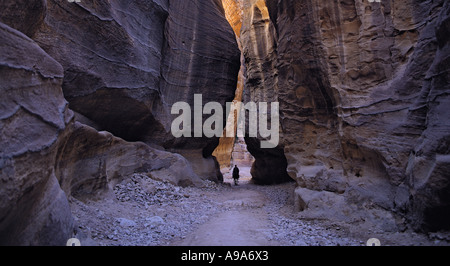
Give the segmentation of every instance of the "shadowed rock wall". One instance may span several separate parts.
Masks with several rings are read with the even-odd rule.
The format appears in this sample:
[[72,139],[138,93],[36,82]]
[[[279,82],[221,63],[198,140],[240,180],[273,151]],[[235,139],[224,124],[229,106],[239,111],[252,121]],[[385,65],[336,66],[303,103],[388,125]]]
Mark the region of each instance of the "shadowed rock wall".
[[[150,0],[122,1],[83,1],[79,3],[51,0],[28,1],[0,1],[1,51],[0,59],[1,95],[0,109],[1,141],[0,176],[3,184],[0,189],[0,244],[37,245],[63,245],[72,234],[72,219],[67,199],[73,196],[82,199],[100,197],[116,183],[136,172],[144,172],[153,178],[184,186],[201,184],[201,179],[219,180],[218,166],[211,154],[219,140],[202,138],[175,140],[169,130],[173,118],[170,114],[171,104],[183,100],[192,105],[194,92],[202,94],[204,102],[215,101],[222,104],[233,99],[240,63],[240,54],[232,29],[225,18],[221,0],[187,1]],[[180,150],[187,158],[164,150]]]
[[[265,1],[267,11],[254,1],[249,0],[247,13],[251,18],[249,26],[243,25],[242,38],[246,39],[247,85],[250,100],[280,101],[282,149],[287,159],[289,175],[298,182],[298,206],[308,216],[340,217],[346,221],[366,219],[368,211],[392,211],[399,215],[376,223],[392,230],[409,222],[416,229],[436,230],[449,225],[448,174],[444,174],[449,165],[447,160],[449,131],[448,106],[448,38],[444,37],[449,28],[449,4],[445,1],[384,1],[380,3],[354,0],[338,1],[323,1],[319,0],[297,1],[291,0]],[[338,213],[323,211],[334,208]],[[351,217],[344,213],[354,213]]]

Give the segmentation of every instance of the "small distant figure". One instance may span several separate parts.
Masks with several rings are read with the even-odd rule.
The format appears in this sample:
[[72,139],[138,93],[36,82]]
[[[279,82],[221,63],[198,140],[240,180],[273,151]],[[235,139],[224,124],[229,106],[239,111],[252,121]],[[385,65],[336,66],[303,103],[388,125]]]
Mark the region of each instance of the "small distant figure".
[[237,186],[238,186],[239,176],[239,169],[236,164],[234,167],[232,176],[234,180],[234,184]]

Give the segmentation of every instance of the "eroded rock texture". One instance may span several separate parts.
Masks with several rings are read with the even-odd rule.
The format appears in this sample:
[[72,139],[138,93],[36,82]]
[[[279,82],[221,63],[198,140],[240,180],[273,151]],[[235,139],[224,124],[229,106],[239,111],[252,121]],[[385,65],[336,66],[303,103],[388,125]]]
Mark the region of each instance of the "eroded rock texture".
[[154,149],[142,142],[129,143],[106,132],[99,132],[88,126],[73,121],[73,114],[63,96],[61,86],[63,78],[63,68],[34,42],[20,32],[1,24],[2,53],[1,64],[2,95],[1,110],[1,175],[0,244],[51,245],[63,245],[72,233],[72,219],[66,196],[85,197],[92,198],[112,188],[114,184],[136,172],[148,173],[154,179],[168,181],[174,184],[184,186],[200,184],[201,180],[193,171],[188,161],[180,155]]
[[[194,94],[202,94],[203,105],[209,102],[217,102],[225,106],[225,102],[231,102],[234,98],[240,64],[240,52],[232,29],[225,17],[221,0],[203,1],[170,1],[169,10],[169,16],[166,23],[165,31],[166,41],[163,50],[163,62],[161,68],[162,77],[160,87],[165,109],[169,110],[174,102],[183,101],[189,103],[193,108],[194,100]],[[165,142],[164,147],[180,153],[193,163],[195,171],[203,178],[217,181],[222,179],[220,171],[216,171],[218,165],[216,160],[211,155],[219,143],[219,138],[181,138]],[[164,120],[169,130],[173,117]],[[207,119],[205,114],[203,122]]]
[[[142,0],[130,1],[83,1],[79,3],[65,1],[21,0],[17,1],[0,1],[0,22],[8,25],[1,24],[0,87],[2,91],[0,104],[1,146],[0,170],[2,182],[0,189],[0,244],[39,245],[64,245],[72,233],[72,220],[67,198],[76,197],[80,199],[101,197],[116,183],[136,172],[143,172],[152,178],[183,186],[200,184],[202,179],[218,180],[221,176],[217,164],[211,155],[219,139],[204,138],[175,140],[170,132],[170,126],[173,118],[170,114],[171,104],[182,100],[192,105],[194,93],[203,94],[203,102],[216,101],[222,104],[233,99],[239,67],[239,51],[232,29],[225,19],[221,2],[217,0],[191,1]],[[185,157],[165,150],[181,152]]]
[[[243,23],[241,33],[241,43],[246,65],[246,82],[244,92],[244,102],[278,102],[278,78],[276,44],[276,29],[270,19],[269,10],[263,0],[250,0],[248,1],[243,1]],[[255,158],[251,171],[253,179],[257,184],[269,184],[280,183],[291,180],[286,171],[287,163],[282,144],[276,148],[268,150],[261,149],[260,139],[246,138],[247,147]],[[246,117],[248,123],[249,117]]]
[[99,132],[88,126],[77,122],[70,125],[68,133],[60,142],[56,159],[56,172],[60,185],[67,194],[76,196],[77,198],[84,197],[102,196],[101,193],[112,189],[115,184],[137,172],[146,173],[156,180],[167,181],[179,186],[200,185],[202,180],[195,174],[187,160],[180,155],[154,149],[141,142],[127,142],[105,131]]
[[220,0],[188,1],[106,1],[83,1],[79,3],[72,3],[57,1],[47,1],[47,11],[43,26],[32,36],[35,41],[64,67],[64,77],[63,90],[71,109],[96,123],[101,130],[105,130],[128,141],[141,141],[175,151],[188,150],[185,155],[193,153],[207,158],[201,163],[209,167],[197,172],[205,179],[217,180],[218,176],[203,173],[215,168],[215,162],[211,154],[219,139],[202,138],[174,139],[170,132],[172,120],[177,117],[170,115],[172,104],[183,100],[193,106],[194,94],[202,94],[204,103],[214,101],[222,104],[233,99],[239,65],[239,51],[232,30],[224,17],[224,12]]
[[71,233],[72,218],[69,205],[65,193],[60,189],[54,169],[54,165],[58,141],[72,115],[61,89],[63,77],[63,69],[61,65],[48,55],[35,43],[23,34],[5,25],[0,22],[0,89],[1,93],[0,112],[0,177],[1,181],[0,192],[0,245],[10,244],[41,245],[59,245],[68,239]]
[[[240,63],[241,61],[240,69],[238,73],[238,77],[236,89],[233,101],[235,103],[242,102],[245,82],[245,64],[241,46],[240,43],[240,36],[243,20],[243,1],[239,0],[222,0],[226,18],[229,24],[232,26],[241,54]],[[236,112],[233,114],[228,114],[225,128],[223,132],[223,136],[220,138],[219,143],[213,153],[213,155],[223,170],[231,168],[232,154],[234,150],[236,139],[234,138],[236,131],[231,133],[226,131],[232,129],[236,130],[238,113]]]
[[65,67],[64,93],[72,108],[114,134],[127,140],[144,140],[162,145],[168,140],[171,122],[170,109],[173,103],[180,101],[193,102],[193,93],[202,93],[205,102],[213,100],[223,103],[233,97],[233,92],[239,65],[239,52],[231,30],[223,16],[220,1],[136,1],[83,2],[72,4],[59,1],[48,1],[48,10],[45,21],[45,28],[35,34],[34,39],[51,55]]
[[[449,223],[448,150],[449,125],[448,112],[449,71],[448,56],[449,3],[445,1],[384,1],[380,3],[354,0],[338,1],[313,0],[307,1],[282,0],[278,1],[267,0],[261,9],[262,3],[248,0],[248,14],[253,18],[250,27],[243,26],[242,38],[246,38],[247,84],[251,99],[280,102],[283,149],[287,159],[289,175],[298,182],[299,208],[321,210],[340,206],[341,219],[348,221],[365,219],[358,211],[377,208],[402,214],[383,223],[386,228],[393,228],[407,220],[417,229],[432,229],[447,228]],[[336,199],[328,200],[330,191]],[[351,218],[345,213],[354,213]],[[329,217],[338,217],[332,213]]]
[[450,124],[449,107],[450,99],[449,94],[450,84],[450,4],[447,0],[442,8],[436,20],[434,27],[436,38],[437,50],[436,55],[430,67],[427,71],[419,99],[416,103],[416,110],[425,105],[428,111],[421,119],[426,121],[426,126],[413,150],[410,154],[406,170],[406,183],[413,193],[412,201],[407,205],[407,209],[411,213],[412,219],[419,218],[413,222],[418,226],[423,224],[429,230],[449,229],[450,219],[449,215],[450,203],[450,157],[449,140]]

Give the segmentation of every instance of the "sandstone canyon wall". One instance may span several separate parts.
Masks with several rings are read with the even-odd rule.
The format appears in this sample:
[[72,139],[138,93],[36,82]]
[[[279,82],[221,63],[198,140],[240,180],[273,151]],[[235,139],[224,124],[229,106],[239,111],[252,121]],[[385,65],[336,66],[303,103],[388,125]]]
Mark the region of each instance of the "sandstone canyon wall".
[[[246,65],[246,81],[243,99],[244,102],[267,102],[269,103],[278,101],[278,73],[276,65],[277,61],[276,45],[276,30],[273,23],[271,23],[269,12],[265,2],[260,0],[243,1],[243,23],[241,31],[241,43]],[[249,151],[255,158],[251,172],[254,182],[258,184],[262,184],[266,185],[280,183],[292,180],[287,173],[287,161],[282,146],[272,149],[260,149],[260,139],[254,138],[246,138],[247,147]],[[269,118],[270,116],[270,106],[269,108]],[[247,126],[249,117],[247,116]]]
[[192,105],[195,93],[202,94],[204,103],[214,101],[222,104],[235,98],[241,52],[236,41],[238,35],[244,59],[244,101],[280,102],[281,143],[276,149],[261,149],[257,138],[246,138],[247,148],[255,158],[251,173],[256,183],[271,184],[293,179],[297,182],[296,207],[302,217],[341,220],[347,223],[366,223],[388,231],[401,230],[410,225],[417,230],[435,231],[448,228],[450,223],[450,154],[449,70],[450,62],[450,2],[443,0],[383,0],[379,3],[362,0],[224,0],[227,10],[233,10],[227,21],[221,0],[126,0],[68,2],[55,0],[0,0],[0,192],[0,245],[63,245],[72,234],[73,223],[69,203],[72,196],[80,199],[102,197],[118,182],[136,172],[184,186],[201,184],[202,179],[220,180],[217,163],[211,155],[219,142],[217,138],[174,138],[170,133],[171,122],[170,107],[175,102],[184,101]]
[[54,159],[57,152],[57,143],[60,135],[65,129],[73,115],[69,109],[61,89],[63,74],[63,67],[49,56],[35,43],[23,34],[3,24],[0,24],[0,60],[1,68],[0,75],[1,81],[0,130],[1,134],[0,141],[1,150],[0,173],[1,182],[0,191],[0,234],[1,244],[24,244],[61,243],[67,239],[71,232],[72,220],[66,195],[60,188],[55,174]]
[[[72,219],[68,202],[71,197],[98,197],[113,187],[115,183],[135,172],[143,172],[154,178],[183,186],[201,184],[201,179],[218,180],[216,164],[211,155],[219,140],[202,138],[175,140],[169,131],[173,117],[169,114],[173,102],[184,101],[192,104],[194,93],[202,93],[204,102],[213,100],[222,104],[233,99],[240,63],[240,54],[232,29],[225,18],[221,0],[194,1],[156,0],[142,0],[84,1],[77,3],[53,0],[13,1],[1,0],[0,5],[0,78],[1,99],[0,106],[1,146],[0,171],[0,244],[33,245],[63,245],[72,234]],[[171,151],[185,151],[186,158]]]
[[[303,216],[339,219],[348,222],[372,222],[386,230],[398,230],[409,224],[417,230],[433,230],[448,229],[450,222],[449,181],[449,93],[449,1],[384,1],[380,3],[357,0],[330,1],[320,0],[297,1],[293,0],[247,0],[241,36],[244,43],[247,68],[246,92],[250,101],[280,101],[282,141],[275,156],[280,157],[280,149],[287,159],[287,172],[297,183],[297,208],[303,211]],[[259,154],[264,152],[248,142],[249,147],[256,159],[253,172],[267,178],[257,167]],[[269,164],[262,162],[262,169]]]

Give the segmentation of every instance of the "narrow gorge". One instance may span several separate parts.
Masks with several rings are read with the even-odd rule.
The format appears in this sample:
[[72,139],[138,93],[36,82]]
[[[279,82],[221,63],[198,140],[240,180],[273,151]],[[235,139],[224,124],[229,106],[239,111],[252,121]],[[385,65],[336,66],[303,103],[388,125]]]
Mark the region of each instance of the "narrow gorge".
[[[395,236],[385,240],[392,245],[412,244],[404,240],[412,235],[422,240],[413,244],[449,243],[450,237],[450,2],[443,0],[338,0],[100,0],[73,2],[65,0],[0,0],[0,245],[64,245],[72,237],[80,238],[85,245],[177,245],[206,244],[198,239],[218,238],[211,245],[236,244],[219,239],[227,233],[210,235],[219,220],[233,221],[234,214],[247,222],[245,230],[238,224],[232,225],[243,234],[238,244],[273,245],[360,245],[368,231]],[[171,126],[175,119],[172,108],[179,101],[194,107],[196,95],[201,95],[204,103],[219,103],[224,109],[229,102],[279,103],[279,145],[266,150],[259,145],[267,138],[247,134],[241,137],[174,137]],[[242,187],[231,185],[231,169],[235,164],[241,168]],[[223,128],[231,116],[223,115]],[[255,231],[264,233],[249,241]],[[253,121],[246,115],[246,125]]]

